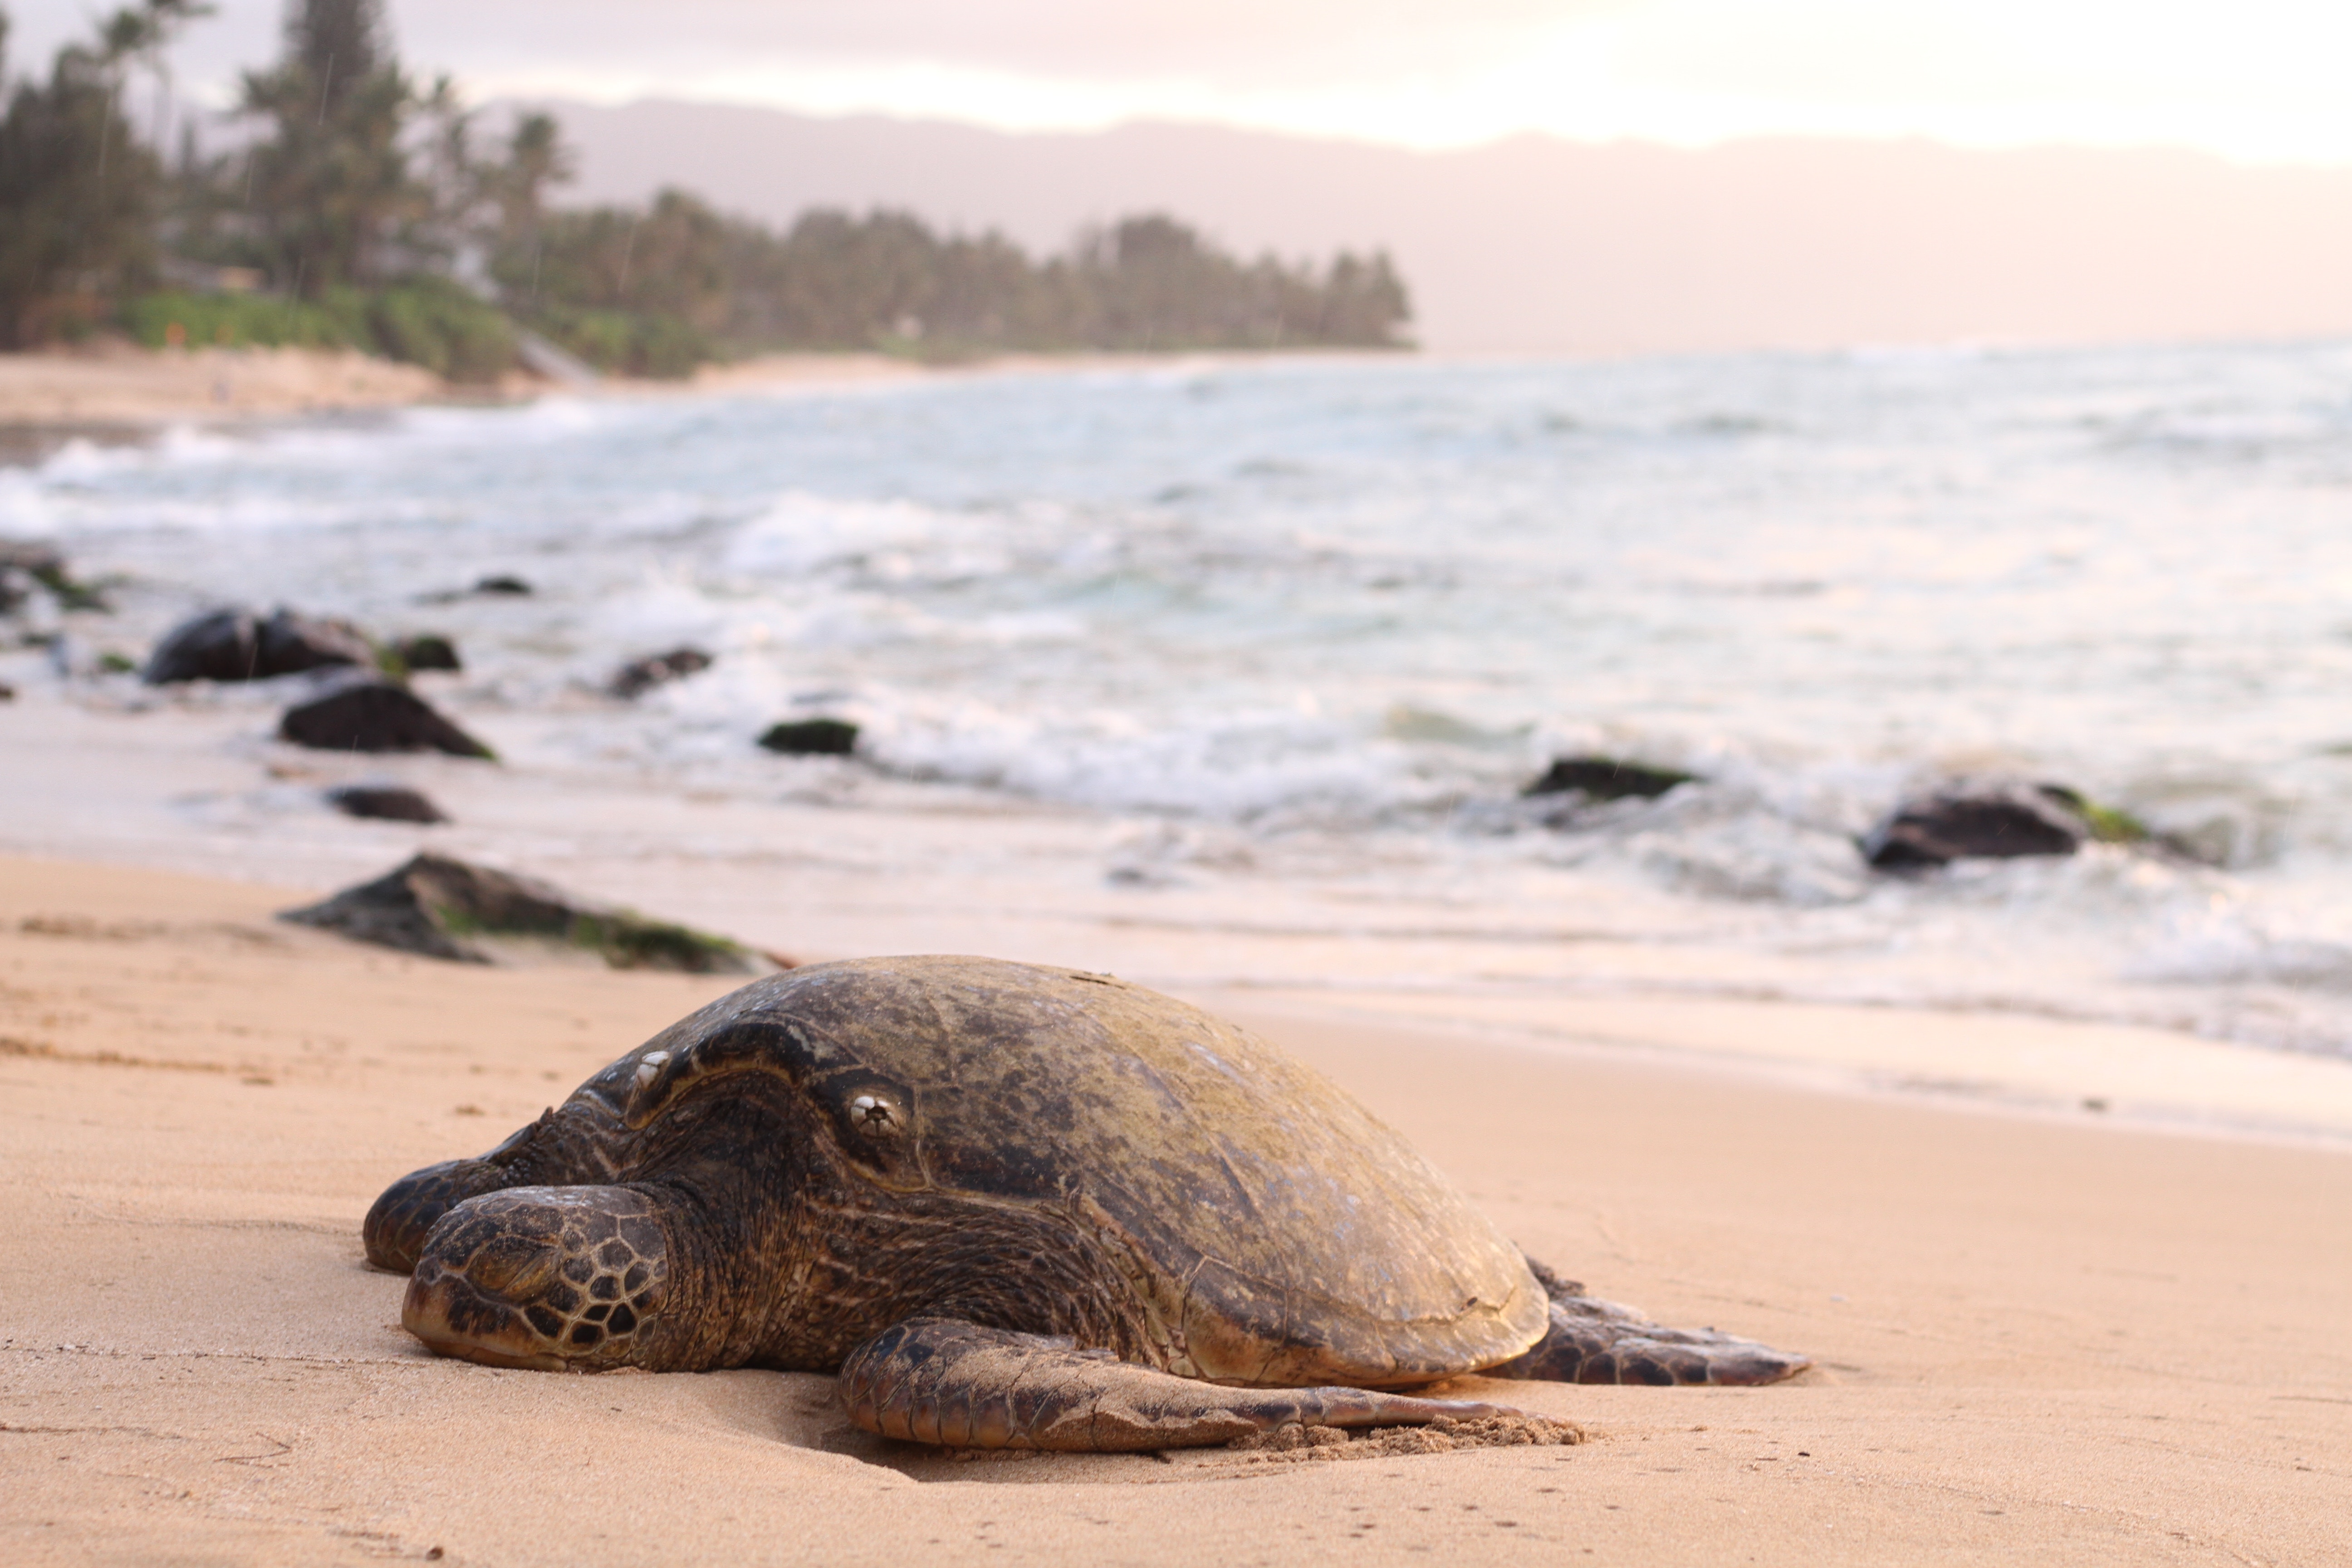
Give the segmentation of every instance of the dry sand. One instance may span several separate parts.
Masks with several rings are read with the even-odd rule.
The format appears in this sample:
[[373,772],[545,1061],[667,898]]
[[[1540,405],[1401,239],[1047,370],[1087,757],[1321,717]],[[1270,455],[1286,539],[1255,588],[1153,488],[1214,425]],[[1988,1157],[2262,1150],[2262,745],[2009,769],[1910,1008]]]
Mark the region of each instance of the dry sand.
[[431,372],[346,351],[255,348],[151,352],[127,345],[86,352],[0,354],[0,426],[139,426],[185,420],[209,420],[402,406],[447,397],[452,389]]
[[[454,400],[468,402],[523,400],[550,390],[551,384],[518,374],[491,387],[455,387],[425,369],[350,352],[289,348],[211,348],[161,352],[112,343],[82,351],[0,354],[0,426],[57,430],[140,428],[179,423],[230,423],[252,418],[367,411]],[[650,382],[616,378],[562,389],[567,395],[628,396],[790,389],[919,376],[930,373],[908,362],[871,354],[792,354],[707,367],[688,381]]]
[[[2352,1560],[2352,1142],[2320,1129],[2298,1142],[2161,1131],[2101,1118],[1989,1114],[1743,1074],[1726,1057],[1806,1058],[1822,1011],[1725,1004],[1701,1017],[1562,1004],[1465,1036],[1441,1019],[1370,1021],[1372,999],[1201,997],[1299,1050],[1410,1134],[1540,1258],[1667,1320],[1710,1323],[1813,1352],[1822,1365],[1790,1384],[1746,1392],[1457,1383],[1587,1426],[1586,1445],[1305,1464],[1228,1455],[956,1462],[856,1437],[820,1377],[765,1373],[584,1377],[499,1371],[431,1358],[395,1328],[402,1280],[364,1267],[355,1227],[376,1190],[416,1163],[479,1150],[723,983],[666,975],[473,970],[373,952],[267,919],[306,891],[28,860],[0,860],[0,1170],[9,1229],[0,1261],[0,1562],[315,1563],[435,1556],[452,1563],[1290,1562],[1307,1551],[1363,1562],[2332,1563]],[[1973,1038],[2032,1059],[2106,1050],[2057,1024],[1977,1026],[1888,1012],[1838,1026],[1899,1035],[1959,1080]]]

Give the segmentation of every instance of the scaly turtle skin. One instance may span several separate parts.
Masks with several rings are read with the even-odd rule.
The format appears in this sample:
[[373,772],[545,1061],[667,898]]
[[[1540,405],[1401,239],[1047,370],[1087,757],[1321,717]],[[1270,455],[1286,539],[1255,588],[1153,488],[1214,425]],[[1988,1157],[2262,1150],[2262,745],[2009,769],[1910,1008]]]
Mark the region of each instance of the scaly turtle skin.
[[1496,1407],[1391,1394],[1462,1373],[1587,1382],[1763,1383],[1810,1364],[1748,1341],[1659,1327],[1541,1271],[1400,1137],[1318,1075],[1244,1030],[1111,977],[972,958],[873,959],[805,968],[750,984],[671,1026],[482,1158],[432,1165],[393,1184],[365,1221],[370,1260],[413,1275],[402,1321],[436,1352],[495,1364],[575,1370],[837,1369],[854,1421],[882,1435],[962,1446],[1108,1450],[1218,1443],[1294,1421],[1360,1427],[1497,1414]]

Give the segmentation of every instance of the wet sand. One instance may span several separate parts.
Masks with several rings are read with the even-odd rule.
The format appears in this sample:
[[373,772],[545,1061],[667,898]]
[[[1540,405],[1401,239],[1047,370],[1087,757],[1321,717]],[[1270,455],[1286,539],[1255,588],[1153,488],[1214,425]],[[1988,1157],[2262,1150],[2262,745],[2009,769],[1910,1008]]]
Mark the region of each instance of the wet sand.
[[1868,1036],[1962,1084],[1978,1041],[2011,1060],[2095,1060],[2119,1046],[2072,1025],[1720,1003],[1699,1014],[1559,1000],[1480,1019],[1418,1016],[1370,994],[1195,994],[1299,1051],[1407,1132],[1539,1258],[1668,1321],[1709,1323],[1814,1353],[1818,1370],[1769,1390],[1660,1390],[1457,1383],[1587,1426],[1585,1445],[1307,1464],[1227,1455],[954,1462],[849,1431],[823,1377],[768,1373],[569,1377],[436,1361],[396,1329],[401,1280],[364,1266],[355,1228],[376,1190],[416,1163],[485,1148],[616,1053],[726,986],[686,976],[456,967],[361,948],[268,919],[308,892],[119,868],[0,859],[0,1179],[12,1225],[0,1261],[0,1561],[322,1563],[392,1557],[480,1563],[1291,1561],[1307,1550],[1362,1561],[2189,1563],[2340,1563],[2352,1507],[2351,1142],[2314,1117],[2294,1139],[2204,1132],[1792,1074],[1832,1037]]

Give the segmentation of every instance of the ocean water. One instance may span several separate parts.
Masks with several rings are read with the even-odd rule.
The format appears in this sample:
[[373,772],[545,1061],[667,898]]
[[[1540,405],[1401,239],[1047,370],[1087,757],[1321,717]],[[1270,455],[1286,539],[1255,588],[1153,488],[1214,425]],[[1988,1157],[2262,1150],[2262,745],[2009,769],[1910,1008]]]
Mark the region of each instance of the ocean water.
[[[861,803],[856,780],[1028,802],[1105,824],[1100,884],[1139,909],[1179,896],[1257,911],[1314,900],[1444,925],[1422,978],[1912,1003],[2155,1023],[2258,1044],[2341,1054],[2352,1040],[2352,346],[2329,344],[2048,351],[1927,351],[1578,363],[1289,360],[959,375],[759,395],[570,399],[66,448],[0,472],[0,534],[59,540],[81,568],[126,579],[104,636],[135,651],[181,614],[229,599],[348,616],[378,633],[449,632],[468,665],[434,697],[478,728],[511,720],[508,765],[651,793]],[[1870,872],[1853,842],[1905,795],[1958,775],[2058,780],[2137,816],[2193,854],[2095,847],[2067,859],[1972,863],[1918,877]],[[1557,753],[1598,751],[1702,775],[1667,796],[1571,811],[1517,793]],[[779,760],[751,743],[775,720],[821,713],[862,726],[856,761]],[[597,694],[617,664],[684,642],[718,655],[711,670],[623,705]],[[58,700],[134,701],[69,642],[54,664]],[[529,599],[436,598],[494,572],[525,577]]]

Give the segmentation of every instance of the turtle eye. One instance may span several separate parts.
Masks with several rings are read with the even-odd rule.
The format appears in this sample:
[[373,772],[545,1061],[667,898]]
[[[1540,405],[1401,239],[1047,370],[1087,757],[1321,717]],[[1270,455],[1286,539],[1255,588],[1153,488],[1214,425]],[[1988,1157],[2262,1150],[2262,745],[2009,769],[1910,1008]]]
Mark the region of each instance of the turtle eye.
[[856,1095],[848,1103],[849,1121],[854,1129],[867,1138],[880,1140],[895,1139],[900,1135],[904,1125],[904,1119],[898,1109],[884,1097],[871,1092]]

